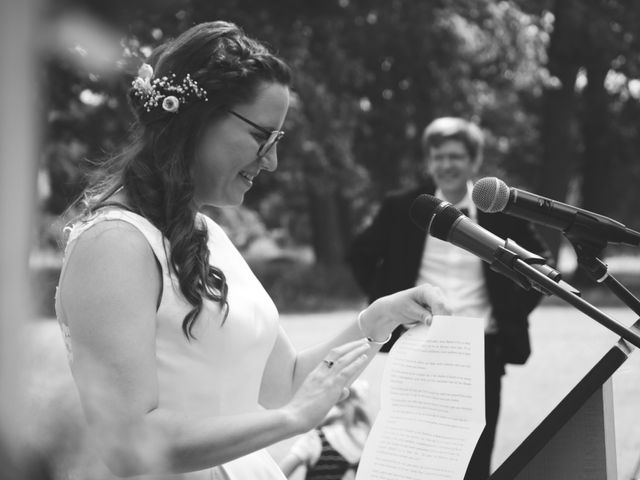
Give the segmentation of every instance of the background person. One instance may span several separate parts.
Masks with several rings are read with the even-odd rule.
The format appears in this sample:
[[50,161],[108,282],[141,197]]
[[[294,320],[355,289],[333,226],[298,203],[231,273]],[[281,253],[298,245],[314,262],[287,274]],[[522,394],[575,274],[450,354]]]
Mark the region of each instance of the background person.
[[364,380],[357,380],[349,387],[349,395],[334,406],[320,426],[310,431],[298,440],[279,464],[285,474],[288,478],[301,467],[305,469],[305,480],[346,480],[355,478],[355,474],[372,424],[366,405],[368,386]]
[[[478,126],[461,118],[443,117],[435,120],[426,127],[421,139],[427,177],[422,185],[412,190],[392,193],[386,197],[373,221],[355,238],[347,258],[356,279],[371,301],[424,282],[441,287],[454,315],[480,317],[485,323],[485,367],[486,425],[473,454],[465,479],[476,480],[488,478],[500,403],[501,378],[505,371],[505,363],[523,364],[529,356],[528,316],[542,296],[534,290],[525,291],[507,278],[490,270],[489,265],[474,255],[447,242],[428,236],[411,221],[409,211],[412,203],[419,194],[431,194],[452,204],[484,228],[503,238],[510,238],[529,251],[548,258],[550,254],[532,225],[519,219],[502,214],[486,214],[477,210],[471,198],[472,182],[482,162],[483,135]],[[392,340],[383,347],[386,352],[404,330],[399,328],[394,331]]]

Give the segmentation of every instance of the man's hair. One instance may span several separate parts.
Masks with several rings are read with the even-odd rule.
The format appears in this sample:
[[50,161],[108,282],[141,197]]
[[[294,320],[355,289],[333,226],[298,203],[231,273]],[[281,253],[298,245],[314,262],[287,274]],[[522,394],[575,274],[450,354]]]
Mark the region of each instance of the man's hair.
[[422,136],[421,141],[423,151],[426,155],[432,147],[437,147],[450,140],[454,140],[461,141],[465,146],[469,154],[473,161],[481,160],[484,141],[484,135],[477,125],[464,119],[456,117],[441,117],[432,121],[425,129]]

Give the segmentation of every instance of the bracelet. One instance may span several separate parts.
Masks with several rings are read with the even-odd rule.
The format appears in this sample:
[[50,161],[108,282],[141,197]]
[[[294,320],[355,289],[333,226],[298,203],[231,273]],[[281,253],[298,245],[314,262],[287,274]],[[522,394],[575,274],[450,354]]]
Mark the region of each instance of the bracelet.
[[375,345],[383,345],[387,343],[391,338],[392,336],[392,331],[387,337],[387,338],[381,341],[378,341],[369,336],[367,336],[362,327],[361,321],[361,317],[364,312],[364,310],[358,314],[357,319],[357,324],[360,331],[364,336],[367,341],[368,342]]

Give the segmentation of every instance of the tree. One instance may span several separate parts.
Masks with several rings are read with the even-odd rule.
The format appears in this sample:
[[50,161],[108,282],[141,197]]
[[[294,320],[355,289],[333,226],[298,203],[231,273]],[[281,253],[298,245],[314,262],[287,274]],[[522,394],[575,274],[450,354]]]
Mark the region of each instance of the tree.
[[[628,144],[626,140],[633,130],[636,135],[638,129],[620,124],[619,112],[621,104],[638,103],[629,93],[628,82],[638,75],[637,59],[639,18],[637,5],[605,0],[587,2],[569,1],[552,1],[549,12],[553,25],[549,43],[547,68],[550,76],[546,83],[542,102],[541,137],[543,148],[541,176],[536,189],[543,195],[566,202],[572,179],[578,179],[578,198],[568,199],[573,203],[579,202],[585,209],[608,215],[618,214],[620,218],[628,217],[630,212],[622,207],[621,198],[613,186],[618,185],[617,191],[632,191],[632,176],[622,180],[616,171],[621,169],[626,172],[639,152],[621,152],[620,144]],[[543,230],[557,255],[561,237],[558,232]],[[544,11],[537,12],[544,17]]]
[[[422,175],[418,135],[430,120],[439,115],[458,115],[478,121],[487,134],[485,173],[508,177],[547,196],[564,201],[572,178],[580,173],[584,205],[619,212],[621,205],[603,203],[603,178],[628,184],[633,177],[622,176],[600,161],[605,152],[628,172],[639,170],[630,160],[638,154],[637,101],[627,87],[615,91],[605,87],[613,69],[630,81],[637,76],[637,7],[622,9],[623,3],[603,0],[584,4],[575,0],[561,2],[444,0],[429,2],[417,0],[343,0],[327,2],[276,0],[266,4],[255,0],[203,0],[134,4],[118,0],[112,8],[94,0],[82,2],[67,0],[68,8],[82,6],[85,11],[122,32],[124,56],[110,65],[115,75],[79,69],[67,53],[51,55],[46,63],[50,127],[45,161],[54,183],[49,209],[58,213],[84,184],[80,173],[95,167],[82,159],[106,157],[125,141],[130,117],[123,105],[127,86],[146,52],[196,22],[222,18],[239,23],[249,34],[267,42],[291,64],[296,76],[293,88],[295,101],[285,125],[287,133],[280,147],[280,167],[274,175],[261,177],[248,196],[246,204],[260,213],[268,227],[287,231],[291,241],[312,245],[318,262],[333,266],[340,263],[351,234],[363,224],[385,192],[414,182]],[[586,78],[589,86],[576,91],[576,78]]]

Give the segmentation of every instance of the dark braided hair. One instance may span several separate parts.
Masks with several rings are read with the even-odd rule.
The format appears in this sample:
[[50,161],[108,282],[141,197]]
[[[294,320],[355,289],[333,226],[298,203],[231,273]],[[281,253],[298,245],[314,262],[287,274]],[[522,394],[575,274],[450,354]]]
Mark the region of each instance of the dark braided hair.
[[291,78],[289,67],[260,43],[246,36],[242,30],[232,23],[216,21],[196,25],[155,50],[149,59],[157,78],[174,74],[178,80],[189,74],[207,93],[208,101],[194,100],[183,106],[175,113],[165,111],[160,107],[147,110],[135,95],[130,94],[130,102],[137,116],[134,140],[126,151],[112,160],[106,179],[85,192],[85,216],[110,203],[109,199],[120,187],[124,188],[130,209],[146,218],[157,227],[168,240],[170,251],[168,255],[170,266],[177,276],[182,294],[193,307],[183,319],[182,329],[187,339],[192,339],[192,328],[206,298],[218,302],[225,311],[225,320],[229,309],[227,298],[228,288],[224,273],[219,268],[209,265],[208,233],[205,225],[196,223],[193,180],[191,173],[196,146],[205,127],[225,112],[225,108],[253,100],[262,82],[274,82],[289,86]]

